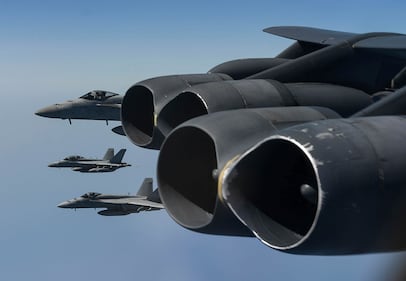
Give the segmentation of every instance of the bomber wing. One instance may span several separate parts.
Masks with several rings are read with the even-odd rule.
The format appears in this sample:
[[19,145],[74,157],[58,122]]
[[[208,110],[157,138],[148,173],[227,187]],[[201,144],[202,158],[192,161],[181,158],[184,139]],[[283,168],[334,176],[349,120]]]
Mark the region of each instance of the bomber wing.
[[331,45],[339,43],[347,40],[358,34],[354,33],[345,32],[314,28],[310,27],[294,26],[276,26],[264,29],[264,31],[273,35],[295,40],[300,41],[325,45]]
[[[312,43],[326,46],[338,44],[349,40],[359,34],[355,33],[345,32],[301,26],[277,26],[264,29],[264,32],[274,35],[302,42]],[[406,56],[406,37],[404,34],[394,33],[386,33],[385,36],[372,37],[361,40],[352,45],[353,49],[372,49],[381,53],[388,51],[388,55],[405,58]]]

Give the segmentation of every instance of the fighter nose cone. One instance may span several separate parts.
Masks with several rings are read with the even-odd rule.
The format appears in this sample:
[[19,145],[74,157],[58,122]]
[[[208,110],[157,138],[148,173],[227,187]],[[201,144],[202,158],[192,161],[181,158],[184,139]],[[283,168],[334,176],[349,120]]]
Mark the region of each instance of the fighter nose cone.
[[68,208],[69,204],[69,202],[67,201],[65,201],[57,205],[57,207],[62,208]]
[[40,109],[36,112],[35,113],[36,115],[44,117],[53,118],[58,118],[58,113],[59,115],[60,110],[57,105],[52,105]]

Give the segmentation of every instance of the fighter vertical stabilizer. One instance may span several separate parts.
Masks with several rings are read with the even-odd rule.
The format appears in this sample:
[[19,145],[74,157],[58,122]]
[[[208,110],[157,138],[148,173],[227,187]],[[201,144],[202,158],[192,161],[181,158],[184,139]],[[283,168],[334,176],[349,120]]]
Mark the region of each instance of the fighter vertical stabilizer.
[[114,156],[114,148],[109,148],[106,152],[103,158],[103,160],[110,161]]
[[152,178],[145,178],[136,195],[138,196],[142,196],[147,197],[151,195],[153,191],[153,182]]
[[126,149],[121,149],[119,152],[110,159],[110,162],[113,163],[117,164],[122,163],[122,160],[126,151]]

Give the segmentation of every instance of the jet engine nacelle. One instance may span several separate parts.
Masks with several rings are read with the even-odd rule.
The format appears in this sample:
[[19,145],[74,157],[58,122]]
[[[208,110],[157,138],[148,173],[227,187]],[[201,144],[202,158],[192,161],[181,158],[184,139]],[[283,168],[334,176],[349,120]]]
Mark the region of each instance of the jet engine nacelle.
[[[220,112],[198,117],[184,123],[175,129],[166,139],[161,149],[158,162],[157,175],[159,186],[159,193],[167,211],[173,219],[181,225],[192,230],[205,233],[228,235],[253,236],[252,232],[243,225],[237,219],[219,199],[218,194],[218,183],[219,171],[226,167],[229,160],[234,158],[259,141],[273,133],[278,129],[298,123],[331,118],[339,118],[339,115],[327,108],[293,107],[277,108],[243,109]],[[251,169],[257,169],[253,165]]]
[[139,82],[128,89],[123,99],[121,109],[121,119],[123,128],[125,133],[134,144],[142,147],[154,149],[159,149],[164,138],[158,128],[156,128],[156,117],[159,113],[162,107],[171,100],[179,93],[197,84],[218,81],[230,80],[232,78],[225,74],[219,74],[213,73],[211,74],[199,74],[177,75],[157,77]]
[[297,254],[321,254],[325,255],[352,254],[406,250],[406,228],[404,222],[406,215],[406,172],[406,152],[404,145],[406,138],[406,118],[401,116],[386,116],[317,121],[299,125],[282,130],[260,141],[242,155],[232,160],[223,171],[219,180],[221,195],[238,218],[264,243],[273,248]]
[[274,80],[237,80],[200,84],[189,88],[185,91],[177,96],[163,108],[158,117],[158,127],[164,135],[168,135],[173,128],[182,123],[197,116],[208,114],[220,111],[242,108],[275,107],[282,106],[319,106],[331,108],[343,117],[349,116],[371,104],[372,100],[370,96],[364,92],[353,88],[329,84],[315,83],[289,83],[283,84]]

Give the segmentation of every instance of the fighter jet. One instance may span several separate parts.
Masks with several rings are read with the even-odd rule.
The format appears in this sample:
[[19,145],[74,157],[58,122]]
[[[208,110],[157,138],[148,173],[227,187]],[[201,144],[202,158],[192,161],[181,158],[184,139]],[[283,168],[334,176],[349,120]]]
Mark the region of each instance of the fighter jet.
[[87,158],[77,155],[69,156],[65,158],[61,161],[49,164],[48,167],[54,167],[63,168],[67,167],[72,168],[73,171],[77,171],[85,173],[111,172],[123,167],[127,167],[132,165],[122,162],[122,159],[127,149],[121,149],[118,153],[114,155],[114,148],[109,148],[106,153],[103,159],[91,159]]
[[[35,114],[43,117],[54,118],[67,119],[71,125],[71,119],[103,120],[106,120],[107,124],[109,120],[114,121],[120,121],[120,115],[122,96],[118,94],[102,90],[94,90],[76,99],[48,106],[38,110]],[[120,125],[119,127],[114,127],[113,132],[121,135],[125,135]]]
[[141,211],[149,211],[162,209],[164,208],[160,200],[158,189],[153,192],[152,182],[153,184],[152,178],[145,178],[139,190],[136,195],[108,195],[95,192],[89,192],[79,197],[61,203],[57,206],[60,208],[68,208],[72,209],[83,208],[107,208],[97,213],[104,216],[118,216],[127,215],[133,213],[137,213]]

